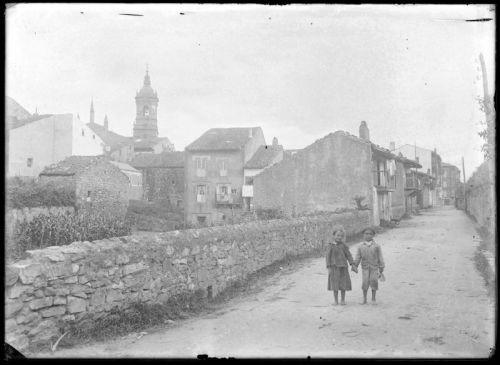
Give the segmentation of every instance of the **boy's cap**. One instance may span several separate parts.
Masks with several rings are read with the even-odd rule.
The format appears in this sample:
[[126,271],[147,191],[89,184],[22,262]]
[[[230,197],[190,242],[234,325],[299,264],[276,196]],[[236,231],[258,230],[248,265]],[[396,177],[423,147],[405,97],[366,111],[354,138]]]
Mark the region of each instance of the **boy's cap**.
[[365,233],[366,231],[370,231],[375,235],[376,233],[374,229],[370,227],[368,227],[364,229],[363,228],[362,233]]

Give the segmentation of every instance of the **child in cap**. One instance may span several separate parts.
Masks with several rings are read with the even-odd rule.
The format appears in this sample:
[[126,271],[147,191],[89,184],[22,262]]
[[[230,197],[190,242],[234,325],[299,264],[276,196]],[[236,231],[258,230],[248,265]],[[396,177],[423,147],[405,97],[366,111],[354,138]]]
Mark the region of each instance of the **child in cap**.
[[362,268],[362,276],[363,304],[367,304],[367,296],[368,288],[371,287],[372,293],[372,302],[376,303],[376,292],[378,289],[378,283],[379,275],[383,273],[385,265],[383,259],[381,247],[373,239],[375,232],[373,228],[366,228],[363,230],[364,242],[359,245],[353,267],[357,268],[360,263]]

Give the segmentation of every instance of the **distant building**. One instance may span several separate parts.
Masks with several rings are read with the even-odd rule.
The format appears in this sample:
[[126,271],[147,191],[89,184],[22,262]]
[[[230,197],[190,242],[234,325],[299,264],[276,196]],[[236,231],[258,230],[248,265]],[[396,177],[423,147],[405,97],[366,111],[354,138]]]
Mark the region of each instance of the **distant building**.
[[244,166],[254,155],[260,147],[266,144],[261,127],[252,128],[214,128],[209,130],[185,148],[185,214],[186,222],[204,225],[229,221],[242,211],[243,206],[242,193],[242,188],[244,184]]
[[140,154],[134,157],[130,164],[142,173],[143,191],[143,199],[150,201],[157,201],[168,200],[172,209],[182,209],[184,204],[184,152],[163,152],[163,153],[152,155]]
[[356,207],[355,198],[359,197],[363,199],[362,204],[370,208],[373,206],[372,150],[370,141],[342,131],[337,131],[322,138],[291,155],[287,155],[283,160],[265,169],[253,178],[253,203],[256,208],[281,210],[288,216],[294,216],[313,213],[319,211],[335,211],[341,209]]
[[125,216],[128,205],[128,198],[129,180],[125,174],[116,166],[110,162],[103,156],[71,156],[58,163],[46,167],[39,175],[41,182],[54,182],[71,187],[76,192],[78,210],[101,211],[121,218]]
[[24,120],[19,120],[12,124],[12,128],[8,132],[8,149],[7,176],[22,176],[35,178],[46,166],[60,161],[71,155],[82,155],[93,156],[102,154],[104,144],[101,138],[75,116],[71,114],[59,114],[57,115],[34,115]]
[[158,124],[157,115],[159,98],[156,91],[151,88],[151,82],[148,70],[146,70],[143,87],[137,93],[135,98],[136,104],[136,116],[133,128],[134,153],[159,153],[163,152],[174,151],[174,147],[167,137],[158,137]]
[[18,123],[29,119],[32,115],[14,99],[6,95],[6,119],[7,125],[5,126],[9,129],[19,126]]
[[443,204],[442,185],[441,179],[442,175],[441,158],[436,149],[432,150],[408,144],[403,145],[403,146],[396,148],[394,152],[397,153],[401,152],[405,156],[412,159],[418,159],[422,167],[421,172],[433,176],[434,183],[430,192],[430,206],[439,206]]
[[121,162],[111,161],[109,162],[118,167],[122,173],[126,175],[129,181],[127,195],[129,200],[142,200],[143,190],[142,173],[128,164]]
[[278,140],[274,136],[272,145],[260,146],[256,153],[253,156],[244,166],[244,184],[242,188],[242,193],[244,209],[248,211],[253,209],[253,178],[260,173],[266,168],[271,166],[283,160],[284,154],[283,146],[278,144]]
[[446,205],[455,205],[456,194],[459,189],[460,191],[460,176],[461,172],[459,168],[453,165],[442,162],[442,187],[444,203]]

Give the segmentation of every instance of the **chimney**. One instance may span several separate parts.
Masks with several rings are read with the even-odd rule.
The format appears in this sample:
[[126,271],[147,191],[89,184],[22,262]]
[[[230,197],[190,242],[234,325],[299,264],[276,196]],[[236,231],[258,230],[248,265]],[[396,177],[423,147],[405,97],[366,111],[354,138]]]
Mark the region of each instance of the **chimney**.
[[272,141],[272,146],[274,147],[278,146],[278,140],[275,136]]
[[395,143],[396,142],[392,141],[390,143],[390,149],[389,147],[390,151],[394,151],[395,149]]
[[108,130],[108,120],[107,115],[105,115],[104,124],[105,131],[106,130]]
[[368,141],[370,140],[369,131],[369,130],[365,121],[362,121],[359,128],[359,138]]
[[253,136],[253,128],[249,128],[249,138],[252,138]]

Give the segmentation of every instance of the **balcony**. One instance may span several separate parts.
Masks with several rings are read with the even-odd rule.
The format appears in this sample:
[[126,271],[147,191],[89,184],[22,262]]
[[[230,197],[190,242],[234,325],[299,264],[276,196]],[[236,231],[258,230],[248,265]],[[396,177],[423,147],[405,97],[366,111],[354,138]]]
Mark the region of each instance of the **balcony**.
[[253,185],[243,185],[242,190],[242,196],[245,197],[253,197]]
[[395,189],[395,176],[390,177],[388,171],[384,170],[376,170],[374,171],[373,172],[373,179],[374,185],[378,191],[394,191]]
[[206,170],[204,169],[197,168],[196,171],[196,176],[199,177],[206,177]]
[[225,205],[229,206],[240,205],[242,204],[242,199],[240,195],[236,194],[216,194],[216,205]]
[[418,179],[416,175],[414,174],[406,174],[406,184],[405,189],[419,189]]

